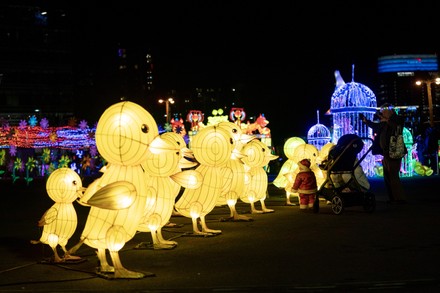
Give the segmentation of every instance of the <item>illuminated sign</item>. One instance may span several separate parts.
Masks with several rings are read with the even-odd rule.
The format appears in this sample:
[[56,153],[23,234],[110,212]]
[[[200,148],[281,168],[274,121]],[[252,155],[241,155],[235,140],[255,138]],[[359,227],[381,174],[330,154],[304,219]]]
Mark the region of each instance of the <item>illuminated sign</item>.
[[415,54],[413,55],[409,54],[404,55],[397,55],[385,56],[378,58],[378,73],[397,72],[402,72],[425,71],[438,71],[438,64],[437,55],[433,54]]

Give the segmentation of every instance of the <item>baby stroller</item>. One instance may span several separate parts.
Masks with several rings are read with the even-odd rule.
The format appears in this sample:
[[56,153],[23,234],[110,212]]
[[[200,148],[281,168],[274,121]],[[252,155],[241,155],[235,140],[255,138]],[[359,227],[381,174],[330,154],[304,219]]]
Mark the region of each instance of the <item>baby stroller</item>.
[[348,134],[342,136],[334,147],[329,151],[328,159],[319,166],[321,170],[327,171],[326,177],[316,194],[313,209],[315,213],[319,212],[319,198],[324,198],[327,202],[331,204],[331,208],[334,214],[338,215],[342,213],[346,207],[359,206],[363,206],[363,209],[368,212],[373,212],[376,206],[375,195],[359,183],[355,175],[356,168],[362,172],[360,164],[371,150],[371,147],[363,154],[361,158],[357,160],[357,156],[362,150],[364,146],[363,139],[373,140],[369,138],[362,138],[354,134]]

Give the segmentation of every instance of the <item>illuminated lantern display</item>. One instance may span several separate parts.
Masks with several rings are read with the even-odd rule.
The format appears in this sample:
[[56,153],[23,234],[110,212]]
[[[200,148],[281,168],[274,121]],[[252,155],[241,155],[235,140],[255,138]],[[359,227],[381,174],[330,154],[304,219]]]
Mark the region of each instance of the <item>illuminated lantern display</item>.
[[233,107],[235,108],[231,108],[230,112],[229,117],[231,121],[239,126],[240,126],[242,122],[246,119],[246,113],[243,108],[239,108]]
[[297,146],[307,143],[300,137],[291,137],[285,141],[283,149],[284,154],[287,159],[283,164],[276,178],[272,182],[276,187],[280,188],[284,188],[286,192],[286,205],[297,205],[291,202],[291,195],[293,194],[291,191],[291,186],[294,180],[293,176],[293,172],[298,168],[298,161],[295,161],[294,152]]
[[245,166],[241,159],[243,155],[241,151],[244,145],[253,139],[257,139],[253,136],[244,134],[239,126],[231,122],[220,122],[217,127],[223,128],[230,133],[235,142],[235,148],[231,155],[231,159],[227,162],[227,167],[231,169],[232,173],[230,178],[227,178],[222,194],[218,197],[217,205],[223,205],[227,204],[230,210],[230,219],[234,221],[248,221],[252,219],[244,215],[239,215],[235,207],[240,195],[244,193],[245,179]]
[[403,157],[401,165],[400,174],[401,177],[412,177],[415,171],[414,168],[414,163],[415,159],[412,156],[411,150],[414,143],[413,137],[410,131],[405,127],[403,129],[403,136],[405,145],[408,151],[408,153]]
[[[212,110],[212,116],[208,116],[208,121],[206,125],[209,126],[216,125],[221,122],[226,121],[228,121],[228,115],[223,115],[224,113],[223,109],[221,108],[217,109]],[[200,130],[200,127],[199,128]]]
[[331,140],[331,134],[329,129],[324,125],[319,123],[319,109],[317,112],[317,124],[316,124],[309,129],[307,136],[307,141],[308,143],[313,145],[319,150],[326,144],[330,142]]
[[[272,209],[268,209],[265,204],[265,200],[267,195],[268,176],[264,168],[270,161],[279,158],[275,155],[272,155],[270,149],[264,143],[257,139],[251,141],[244,145],[242,151],[245,156],[242,159],[248,169],[247,175],[250,178],[246,179],[245,192],[239,197],[242,201],[251,205],[251,211],[253,214],[258,213],[269,213],[275,211]],[[259,201],[261,204],[261,210],[256,210],[255,203]]]
[[247,134],[251,135],[255,135],[258,138],[269,147],[272,147],[271,133],[270,129],[267,126],[269,123],[264,114],[260,114],[257,118],[255,122],[253,123],[248,122],[247,124],[242,124],[241,127],[243,131]]
[[[199,172],[202,176],[202,183],[200,187],[195,189],[185,189],[175,205],[176,210],[182,215],[192,219],[193,229],[194,235],[216,235],[221,233],[221,230],[216,230],[208,228],[205,219],[206,215],[212,211],[224,189],[224,185],[228,178],[232,178],[232,170],[227,168],[227,164],[231,159],[232,152],[235,147],[235,141],[229,132],[223,128],[215,125],[211,125],[200,130],[193,138],[191,148],[195,158],[199,164],[195,170]],[[198,219],[200,219],[201,231],[198,226]]]
[[[325,179],[323,171],[319,168],[317,164],[317,160],[319,152],[317,148],[314,145],[306,143],[307,144],[300,144],[295,148],[293,153],[292,160],[297,163],[304,159],[309,159],[311,164],[310,168],[315,174],[315,176],[317,181],[318,189]],[[296,168],[292,173],[286,174],[286,178],[288,179],[288,183],[285,188],[286,192],[291,190],[296,176],[300,170]],[[299,201],[299,193],[291,193],[297,196]]]
[[182,118],[172,118],[170,122],[172,127],[172,131],[182,136],[183,138],[186,134],[186,130],[184,124],[184,122]]
[[[182,171],[180,167],[189,168],[193,167],[198,163],[187,159],[183,155],[191,157],[190,150],[186,148],[185,142],[181,136],[173,132],[167,132],[160,135],[161,139],[157,141],[156,138],[151,144],[147,160],[142,164],[147,175],[145,182],[147,186],[147,205],[138,230],[142,232],[150,232],[153,240],[152,249],[170,249],[177,246],[177,241],[163,239],[162,231],[162,227],[166,225],[171,218],[176,198],[180,191],[181,187],[190,188],[196,188],[200,186],[202,180],[201,176],[197,171],[191,170]],[[142,242],[136,248],[148,247],[148,243]]]
[[[298,162],[304,159],[309,159],[311,163],[310,169],[315,173],[316,178],[318,186],[325,180],[322,170],[318,167],[317,161],[319,153],[319,151],[314,145],[306,143],[306,144],[299,145],[294,151],[294,155],[293,156],[294,160]],[[299,171],[298,169],[294,172]]]
[[328,155],[330,151],[335,145],[334,143],[330,142],[329,142],[322,146],[322,147],[319,151],[319,153],[316,161],[318,165],[322,164],[324,161],[328,159]]
[[[336,144],[332,143],[333,142],[329,142],[324,145],[323,145],[319,151],[318,156],[316,160],[316,164],[317,164],[320,171],[318,172],[320,173],[322,177],[319,177],[315,175],[317,180],[317,186],[319,190],[327,177],[327,172],[324,167],[323,169],[319,168],[320,164],[325,164],[326,160],[328,160],[328,156],[330,151]],[[317,174],[317,172],[314,173]]]
[[415,173],[421,176],[431,176],[433,173],[433,171],[431,167],[423,165],[419,162],[418,161],[414,161],[414,169]]
[[[75,231],[77,226],[77,214],[73,205],[74,201],[82,196],[82,183],[78,174],[69,168],[59,168],[50,174],[46,183],[46,189],[49,196],[55,203],[51,208],[46,211],[38,223],[39,227],[43,227],[43,231],[39,241],[30,241],[34,244],[41,242],[48,245],[53,249],[55,263],[80,259],[79,257],[71,256],[68,252],[66,248],[68,241]],[[63,259],[60,257],[57,250],[59,245],[62,249],[64,253]]]
[[[376,96],[372,90],[363,84],[354,82],[354,77],[352,77],[352,82],[345,83],[339,72],[335,70],[336,87],[331,99],[331,105],[330,112],[333,118],[333,136],[331,141],[336,144],[341,136],[348,134],[355,134],[361,137],[374,138],[373,133],[371,128],[360,121],[359,114],[363,114],[367,119],[372,120],[377,108]],[[361,164],[362,167],[367,176],[373,176],[376,159],[370,152],[364,159]],[[364,149],[358,154],[358,158],[362,157],[371,145],[371,140],[364,140]]]
[[204,118],[204,114],[199,110],[190,110],[188,114],[187,113],[187,117],[186,121],[191,123],[191,129],[189,129],[193,132],[197,132],[199,130],[199,126],[202,122],[203,123]]
[[[134,237],[146,207],[147,195],[146,175],[141,164],[146,161],[150,144],[159,134],[157,125],[151,114],[139,105],[132,102],[124,101],[113,105],[106,109],[98,121],[96,132],[96,143],[98,150],[108,163],[102,176],[89,185],[80,201],[80,202],[91,207],[79,243],[69,250],[73,253],[84,243],[98,250],[97,254],[100,264],[98,273],[102,276],[109,278],[127,278],[136,279],[146,277],[147,273],[130,271],[123,266],[118,252],[126,243]],[[105,250],[109,251],[112,266],[108,263]]]

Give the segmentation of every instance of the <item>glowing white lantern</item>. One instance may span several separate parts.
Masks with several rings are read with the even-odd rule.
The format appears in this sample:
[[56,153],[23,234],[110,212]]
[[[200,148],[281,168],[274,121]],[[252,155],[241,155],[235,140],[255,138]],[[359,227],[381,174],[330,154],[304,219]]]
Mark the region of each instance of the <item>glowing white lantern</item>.
[[223,190],[217,201],[217,205],[219,206],[227,204],[230,210],[230,219],[234,221],[248,221],[252,218],[243,215],[239,215],[235,207],[237,201],[244,191],[245,183],[245,166],[241,159],[243,156],[242,149],[245,144],[254,139],[256,139],[255,136],[244,134],[238,124],[227,121],[229,122],[220,122],[218,126],[228,131],[235,141],[235,148],[234,148],[230,159],[227,164],[228,170],[224,172],[225,178],[225,182]]
[[[76,172],[68,168],[60,168],[51,173],[46,182],[46,189],[49,196],[55,203],[51,208],[47,210],[40,220],[38,225],[43,227],[43,231],[41,236],[39,242],[47,244],[52,248],[54,255],[54,262],[61,262],[70,259],[77,259],[77,257],[71,257],[67,251],[66,246],[68,241],[75,231],[77,226],[77,215],[73,203],[77,198],[81,197],[82,187],[81,179]],[[58,244],[62,249],[64,253],[64,258],[60,257],[57,250]],[[38,241],[32,241],[32,243],[38,243]]]
[[[142,232],[150,232],[153,240],[153,249],[168,249],[173,248],[177,245],[177,241],[164,239],[161,230],[169,221],[172,214],[176,198],[180,191],[182,186],[188,187],[192,187],[193,182],[198,179],[194,178],[195,172],[186,173],[179,166],[184,161],[188,161],[182,154],[183,151],[187,156],[190,153],[186,146],[185,142],[179,134],[172,132],[168,132],[155,139],[149,149],[149,153],[146,161],[142,164],[147,175],[145,182],[147,189],[147,204],[141,222],[137,229]],[[188,184],[185,184],[184,174],[189,177]],[[141,242],[137,247],[142,248],[145,242]],[[182,164],[188,167],[190,162],[186,162]],[[197,162],[192,162],[191,166],[195,166]],[[180,177],[174,177],[177,173]]]
[[[115,278],[143,278],[145,273],[130,271],[122,266],[119,256],[119,250],[136,234],[138,226],[144,213],[147,200],[146,174],[141,164],[146,161],[150,144],[159,134],[157,125],[151,114],[139,105],[132,102],[125,101],[110,106],[102,115],[98,122],[95,136],[98,150],[108,164],[102,176],[89,185],[81,199],[82,204],[91,206],[89,214],[79,243],[70,250],[74,252],[84,243],[98,250],[97,254],[100,262],[100,274],[110,274]],[[106,257],[106,248],[110,253],[113,267],[108,264]]]
[[297,204],[292,203],[290,199],[292,194],[291,189],[294,180],[293,176],[293,172],[298,168],[297,162],[294,156],[295,149],[300,145],[303,145],[307,143],[301,138],[299,137],[292,137],[287,139],[284,145],[283,150],[285,155],[287,159],[283,164],[277,176],[273,181],[273,185],[279,188],[284,188],[286,193],[286,205],[292,206]]
[[[242,150],[245,155],[242,160],[248,169],[249,179],[246,184],[244,193],[239,197],[243,202],[250,203],[252,213],[265,213],[272,212],[275,210],[269,209],[265,206],[265,201],[267,194],[268,180],[268,176],[264,168],[270,161],[279,158],[275,155],[272,155],[270,149],[264,143],[259,140],[253,140],[244,145],[243,150]],[[262,210],[257,210],[255,207],[255,201],[260,201]]]
[[[211,125],[202,129],[194,136],[191,144],[191,148],[198,163],[200,164],[195,170],[199,172],[203,179],[199,188],[193,189],[185,189],[182,195],[175,205],[177,211],[184,216],[192,219],[194,234],[198,235],[217,234],[221,233],[221,230],[214,230],[207,227],[205,220],[205,216],[213,210],[222,192],[225,181],[225,173],[227,169],[227,163],[230,161],[232,152],[235,147],[235,141],[228,131],[215,125]],[[203,230],[199,230],[197,220],[199,218]]]

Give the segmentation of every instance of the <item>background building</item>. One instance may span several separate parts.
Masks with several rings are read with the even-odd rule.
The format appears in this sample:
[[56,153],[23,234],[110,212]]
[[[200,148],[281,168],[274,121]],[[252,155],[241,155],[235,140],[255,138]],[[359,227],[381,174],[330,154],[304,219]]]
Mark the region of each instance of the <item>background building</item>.
[[7,1],[0,1],[0,113],[0,117],[8,120],[12,124],[31,115],[47,117],[53,122],[64,120],[71,116],[74,110],[75,103],[72,55],[72,45],[73,37],[70,29],[71,21],[66,11],[56,5],[46,6],[37,6],[34,1]]
[[[396,106],[400,109],[400,113],[405,116],[405,126],[411,131],[413,135],[421,133],[429,124],[429,108],[426,84],[419,86],[415,85],[417,80],[427,81],[435,79],[438,75],[438,59],[436,54],[405,54],[403,55],[391,55],[378,58],[378,85],[376,94],[378,107],[385,102],[390,103]],[[438,123],[440,116],[440,89],[433,84],[432,87],[432,97],[434,122]]]

